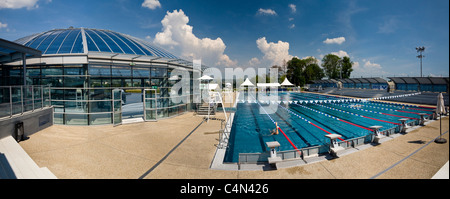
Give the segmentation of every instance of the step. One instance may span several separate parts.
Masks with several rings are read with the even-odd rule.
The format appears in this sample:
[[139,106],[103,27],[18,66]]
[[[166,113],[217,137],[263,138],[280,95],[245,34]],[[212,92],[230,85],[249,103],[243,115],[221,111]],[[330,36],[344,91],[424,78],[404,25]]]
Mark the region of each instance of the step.
[[57,178],[53,174],[52,176],[48,175],[49,170],[45,171],[38,166],[16,141],[10,136],[0,139],[0,152],[2,155],[0,158],[1,168],[3,173],[1,177],[9,178],[24,179],[36,179]]
[[57,179],[57,178],[47,167],[43,167],[41,169],[40,167],[42,174],[43,172],[44,176],[42,179]]

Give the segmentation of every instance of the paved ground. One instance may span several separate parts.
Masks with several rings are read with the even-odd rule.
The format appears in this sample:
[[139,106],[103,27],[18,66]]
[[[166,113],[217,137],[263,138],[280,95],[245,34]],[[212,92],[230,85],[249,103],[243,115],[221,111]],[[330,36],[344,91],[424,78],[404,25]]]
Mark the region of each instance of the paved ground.
[[[327,160],[302,166],[272,171],[225,171],[208,169],[215,152],[215,145],[218,141],[218,131],[220,127],[220,121],[214,120],[202,123],[194,133],[187,137],[202,121],[202,117],[196,116],[192,112],[180,116],[155,122],[130,124],[113,127],[109,125],[83,127],[54,125],[31,136],[28,140],[20,142],[21,146],[40,167],[48,167],[58,178],[67,179],[92,178],[158,179],[187,178],[218,178],[247,179],[259,178],[330,179],[352,179],[383,178],[430,179],[449,159],[449,145],[431,142],[439,133],[439,119],[424,127],[418,129],[377,146],[353,153],[334,160]],[[443,119],[442,126],[443,132],[448,131],[449,127],[448,117]],[[443,136],[449,141],[449,132]],[[219,113],[218,118],[225,118]]]

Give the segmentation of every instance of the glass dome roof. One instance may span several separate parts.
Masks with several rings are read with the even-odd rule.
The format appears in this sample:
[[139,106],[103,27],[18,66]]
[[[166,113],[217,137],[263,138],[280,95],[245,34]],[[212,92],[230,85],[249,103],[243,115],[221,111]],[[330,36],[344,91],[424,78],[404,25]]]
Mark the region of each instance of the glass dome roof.
[[66,29],[57,29],[44,32],[25,37],[17,40],[15,42],[41,51],[43,55],[56,54],[65,54],[70,53],[70,54],[94,52],[102,52],[128,54],[141,55],[178,59],[176,56],[143,40],[124,34],[108,30],[81,28],[70,28]]

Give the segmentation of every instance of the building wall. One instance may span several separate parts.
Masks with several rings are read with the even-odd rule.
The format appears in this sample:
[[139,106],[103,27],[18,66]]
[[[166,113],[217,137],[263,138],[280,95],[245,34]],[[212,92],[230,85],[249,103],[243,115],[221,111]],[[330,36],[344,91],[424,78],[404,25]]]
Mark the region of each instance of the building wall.
[[15,124],[19,122],[24,122],[24,136],[28,136],[33,134],[41,130],[53,125],[53,107],[45,107],[44,109],[26,112],[22,115],[15,115],[12,117],[5,117],[0,120],[0,139],[11,135],[15,135]]
[[[112,124],[114,119],[114,112],[113,107],[117,108],[121,104],[113,100],[112,91],[118,88],[129,92],[138,93],[142,93],[144,89],[155,89],[157,92],[156,103],[158,111],[153,111],[159,119],[176,115],[188,111],[193,107],[191,103],[182,102],[178,103],[172,103],[169,94],[171,88],[177,81],[168,80],[173,69],[181,66],[168,62],[145,60],[133,60],[129,56],[123,59],[114,59],[110,56],[100,55],[69,56],[45,56],[41,58],[27,60],[27,66],[26,75],[27,85],[50,85],[51,89],[51,103],[54,107],[54,124],[85,125]],[[23,78],[21,62],[15,62],[1,67],[2,78],[0,85],[21,85]],[[184,97],[190,98],[192,103],[192,90],[193,86],[192,79],[192,69],[188,69],[191,79],[190,83],[191,92]],[[125,104],[127,98],[123,96],[122,100]]]

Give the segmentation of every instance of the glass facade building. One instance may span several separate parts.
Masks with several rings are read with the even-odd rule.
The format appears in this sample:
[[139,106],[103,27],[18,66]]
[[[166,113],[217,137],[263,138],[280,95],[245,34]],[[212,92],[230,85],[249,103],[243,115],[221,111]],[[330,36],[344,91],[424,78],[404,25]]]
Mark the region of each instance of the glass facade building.
[[[23,74],[22,62],[19,61],[3,64],[0,70],[1,77],[0,86],[23,85],[23,76],[25,75],[27,85],[44,85],[50,87],[51,97],[50,102],[54,107],[54,124],[81,125],[120,124],[123,118],[143,117],[147,121],[175,116],[185,112],[191,110],[193,74],[201,72],[193,69],[193,64],[177,57],[161,48],[143,40],[124,34],[108,30],[81,28],[69,28],[52,30],[36,34],[19,39],[14,42],[42,51],[42,57],[26,59],[26,74]],[[172,78],[171,72],[177,68],[182,68],[189,72],[190,78],[190,90],[179,92],[176,98],[182,98],[182,102],[174,103],[170,95],[172,86],[178,82],[180,78]]]

